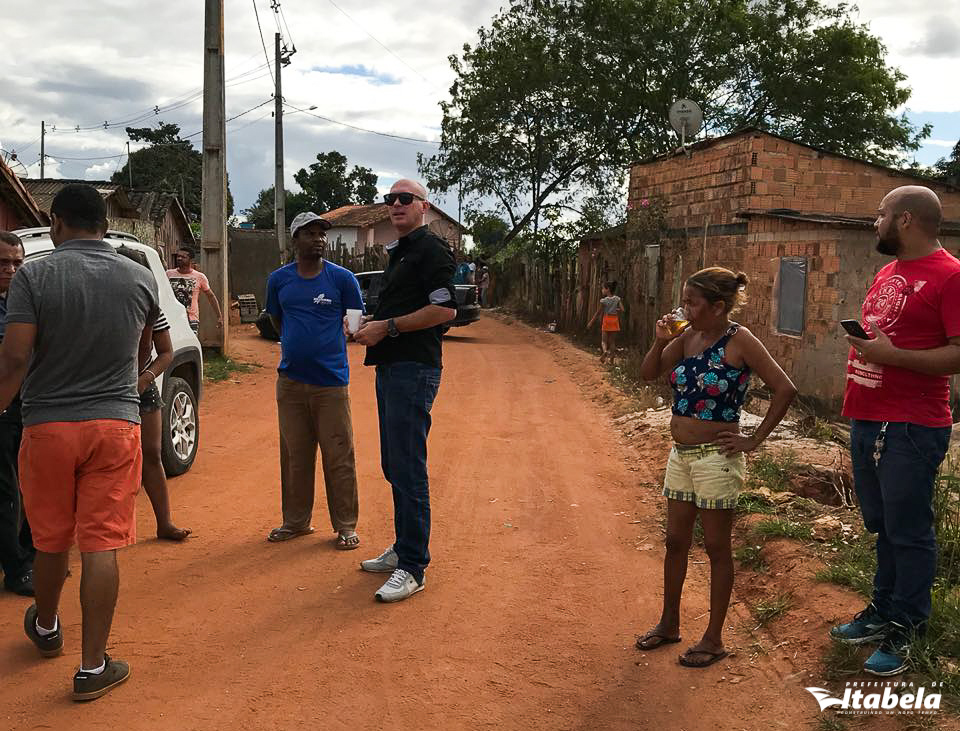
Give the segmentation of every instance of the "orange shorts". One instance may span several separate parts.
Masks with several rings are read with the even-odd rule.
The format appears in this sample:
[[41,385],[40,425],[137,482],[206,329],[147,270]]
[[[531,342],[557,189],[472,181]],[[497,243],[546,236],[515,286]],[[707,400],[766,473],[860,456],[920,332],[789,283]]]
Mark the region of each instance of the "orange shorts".
[[20,485],[35,547],[48,554],[68,551],[75,539],[80,552],[108,551],[135,543],[135,498],[140,486],[142,473],[142,457],[139,425],[121,420],[93,420],[77,422],[49,422],[25,427],[19,454]]
[[620,332],[619,316],[615,314],[610,315],[603,315],[601,332]]

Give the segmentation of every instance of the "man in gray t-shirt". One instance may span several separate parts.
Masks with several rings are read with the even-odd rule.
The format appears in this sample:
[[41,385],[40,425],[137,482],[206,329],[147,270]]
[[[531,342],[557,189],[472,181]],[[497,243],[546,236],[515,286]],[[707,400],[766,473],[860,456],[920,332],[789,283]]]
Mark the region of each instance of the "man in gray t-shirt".
[[64,643],[57,608],[74,536],[82,557],[81,603],[83,611],[82,663],[73,680],[75,700],[96,699],[129,678],[129,665],[105,655],[119,584],[116,549],[135,542],[135,497],[140,485],[142,461],[139,430],[138,351],[141,342],[147,343],[159,312],[157,283],[149,271],[118,253],[101,238],[106,228],[106,210],[100,194],[88,184],[65,185],[51,205],[53,253],[43,259],[25,264],[12,279],[7,301],[7,330],[0,356],[0,408],[5,408],[22,384],[23,440],[20,453],[21,489],[37,552],[33,570],[36,604],[28,608],[23,628],[44,657],[61,654]]

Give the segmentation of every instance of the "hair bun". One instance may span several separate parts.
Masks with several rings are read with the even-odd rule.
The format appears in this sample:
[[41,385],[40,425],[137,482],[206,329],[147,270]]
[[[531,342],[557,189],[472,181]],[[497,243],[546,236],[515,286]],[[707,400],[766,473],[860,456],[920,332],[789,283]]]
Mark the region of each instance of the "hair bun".
[[742,272],[738,272],[736,275],[736,279],[737,283],[740,287],[746,287],[749,282],[749,278],[746,273]]

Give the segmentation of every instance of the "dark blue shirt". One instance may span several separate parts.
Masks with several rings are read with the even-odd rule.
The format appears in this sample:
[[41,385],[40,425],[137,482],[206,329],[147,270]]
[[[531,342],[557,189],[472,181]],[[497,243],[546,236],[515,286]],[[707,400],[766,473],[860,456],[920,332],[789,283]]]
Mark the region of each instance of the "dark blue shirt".
[[0,343],[5,336],[7,317],[7,301],[6,294],[3,294],[0,298]]
[[281,323],[282,358],[277,371],[293,380],[313,385],[333,387],[346,386],[350,380],[343,326],[343,319],[347,309],[363,309],[360,287],[355,277],[349,270],[324,260],[322,272],[308,280],[298,274],[296,263],[289,264],[273,272],[268,278],[266,312]]

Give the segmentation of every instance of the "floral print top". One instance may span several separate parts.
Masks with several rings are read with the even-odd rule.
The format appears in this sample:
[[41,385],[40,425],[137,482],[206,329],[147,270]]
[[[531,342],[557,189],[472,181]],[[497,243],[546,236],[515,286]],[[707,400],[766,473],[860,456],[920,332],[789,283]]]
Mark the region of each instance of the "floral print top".
[[707,421],[728,422],[738,422],[748,386],[750,375],[750,367],[737,368],[728,364],[725,359],[725,346],[740,327],[734,322],[722,338],[698,355],[683,359],[670,374],[670,382],[674,390],[673,414]]

